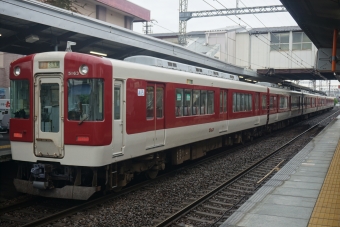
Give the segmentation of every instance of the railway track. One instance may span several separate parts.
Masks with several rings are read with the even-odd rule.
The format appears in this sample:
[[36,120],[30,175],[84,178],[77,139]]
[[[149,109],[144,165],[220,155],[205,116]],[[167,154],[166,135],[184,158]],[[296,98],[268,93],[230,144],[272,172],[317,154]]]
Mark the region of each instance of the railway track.
[[[182,203],[186,204],[184,210],[181,205],[176,208],[170,204],[172,208],[167,210],[179,210],[174,214],[170,211],[152,219],[152,223],[158,226],[172,225],[180,226],[185,223],[193,223],[194,226],[207,225],[213,225],[220,222],[233,212],[244,201],[274,173],[275,169],[283,165],[285,161],[277,157],[275,161],[266,161],[263,159],[254,163],[248,162],[248,167],[244,166],[242,171],[233,172],[234,177],[225,182],[216,181],[209,185],[209,189],[201,190],[199,194],[199,198],[190,198]],[[27,201],[22,204],[16,204],[10,207],[0,208],[0,226],[43,226],[48,224],[51,226],[58,226],[57,221],[63,219],[67,220],[61,225],[74,225],[78,218],[87,218],[88,213],[84,215],[80,212],[86,213],[86,211],[92,209],[97,210],[105,204],[123,197],[124,198],[136,191],[158,190],[155,185],[161,182],[183,170],[197,166],[204,166],[209,167],[215,160],[225,156],[224,152],[196,162],[162,175],[156,179],[143,182],[130,187],[118,193],[109,194],[86,202],[72,203],[62,202],[63,207],[54,206],[51,210],[43,206],[42,201],[49,203],[55,200],[41,199],[33,197],[31,201]],[[250,144],[246,144],[228,150],[228,153],[234,153]],[[226,187],[229,187],[227,191],[218,194],[218,190],[221,190]],[[292,140],[279,149],[282,149],[294,141]],[[208,204],[203,204],[203,201],[211,199]],[[34,204],[43,209],[34,209]],[[252,173],[245,173],[246,170],[252,170]],[[189,217],[186,219],[182,219],[185,214]],[[15,215],[21,212],[25,215]],[[259,166],[256,170],[254,166]],[[311,127],[315,128],[318,124]],[[163,216],[164,219],[158,218]],[[332,115],[339,114],[337,112]],[[274,152],[271,156],[275,156]],[[126,206],[130,205],[127,202]],[[213,210],[217,212],[210,212]]]
[[339,113],[334,113],[334,114],[314,125],[302,133],[292,139],[265,157],[245,167],[237,174],[219,185],[190,203],[186,207],[179,209],[176,213],[171,215],[165,214],[166,218],[158,222],[154,227],[169,226],[181,226],[185,227],[204,226],[219,226],[242,204],[262,186],[270,176],[289,160],[281,158],[284,157],[296,155],[296,152],[289,149],[283,150],[287,147],[291,145],[299,139],[305,136],[310,138],[319,132],[316,127],[323,122]]

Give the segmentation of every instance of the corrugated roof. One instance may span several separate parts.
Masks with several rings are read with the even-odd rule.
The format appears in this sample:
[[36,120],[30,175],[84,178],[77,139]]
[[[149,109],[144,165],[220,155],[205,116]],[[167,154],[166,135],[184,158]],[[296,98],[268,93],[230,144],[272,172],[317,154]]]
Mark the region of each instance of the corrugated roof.
[[284,26],[282,27],[276,27],[254,28],[250,30],[249,31],[250,34],[261,33],[277,32],[281,32],[296,31],[302,31],[302,29],[298,26]]

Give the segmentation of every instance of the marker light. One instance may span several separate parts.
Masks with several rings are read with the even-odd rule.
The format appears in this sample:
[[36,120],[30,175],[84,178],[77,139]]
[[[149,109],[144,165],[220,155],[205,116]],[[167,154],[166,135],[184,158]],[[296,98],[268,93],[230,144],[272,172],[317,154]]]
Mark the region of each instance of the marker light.
[[88,142],[89,141],[89,137],[85,136],[77,136],[77,139],[75,139],[79,142]]
[[23,134],[21,133],[15,133],[12,135],[16,138],[22,138],[23,136]]
[[19,76],[21,72],[21,70],[19,66],[16,66],[14,69],[14,74],[15,76]]
[[88,66],[86,65],[81,65],[79,69],[80,73],[83,75],[87,74],[89,70]]

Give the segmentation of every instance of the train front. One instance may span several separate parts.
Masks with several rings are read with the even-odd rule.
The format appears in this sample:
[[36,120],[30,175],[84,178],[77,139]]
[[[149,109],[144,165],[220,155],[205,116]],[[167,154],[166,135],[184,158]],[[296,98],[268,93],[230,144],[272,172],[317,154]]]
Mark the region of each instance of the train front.
[[20,192],[42,196],[73,199],[87,199],[95,192],[100,190],[100,181],[97,177],[97,167],[106,165],[111,153],[110,149],[112,138],[112,66],[109,60],[89,55],[69,52],[48,52],[27,56],[12,62],[10,69],[11,117],[10,123],[11,127],[10,134],[12,157],[18,164],[18,174],[14,182],[16,189]]

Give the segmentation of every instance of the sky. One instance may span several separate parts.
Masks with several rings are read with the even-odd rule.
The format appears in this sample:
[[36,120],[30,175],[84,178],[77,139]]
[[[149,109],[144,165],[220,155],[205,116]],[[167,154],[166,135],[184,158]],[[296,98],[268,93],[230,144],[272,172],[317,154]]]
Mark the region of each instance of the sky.
[[[297,24],[288,12],[286,13],[269,13],[255,14],[256,18],[253,14],[247,15],[242,15],[226,17],[225,16],[198,18],[190,19],[187,23],[187,32],[194,31],[202,31],[223,28],[227,26],[235,26],[240,24],[249,28],[285,26],[296,26]],[[178,32],[179,28],[179,0],[128,0],[138,5],[151,11],[151,19],[158,21],[153,23],[153,27],[152,29],[153,33],[161,33]],[[232,8],[236,8],[236,0],[188,0],[188,11],[214,10],[213,6],[217,9]],[[279,0],[239,0],[239,7],[248,7],[272,5],[283,5]],[[142,23],[134,23],[134,31],[141,33],[143,33],[142,28],[143,27]]]

